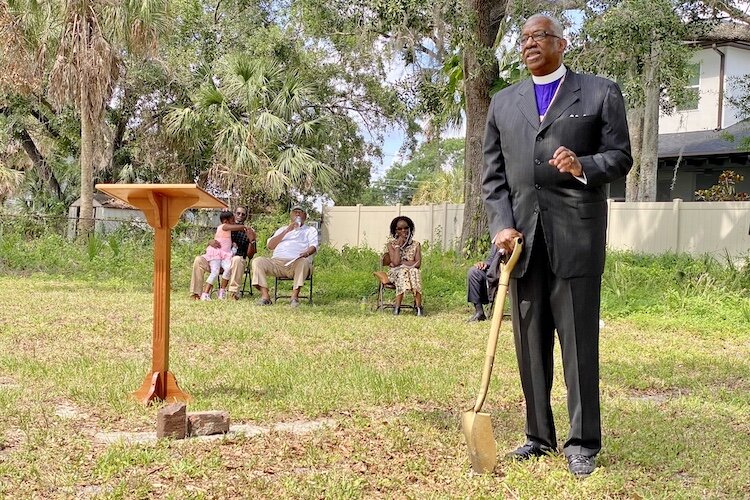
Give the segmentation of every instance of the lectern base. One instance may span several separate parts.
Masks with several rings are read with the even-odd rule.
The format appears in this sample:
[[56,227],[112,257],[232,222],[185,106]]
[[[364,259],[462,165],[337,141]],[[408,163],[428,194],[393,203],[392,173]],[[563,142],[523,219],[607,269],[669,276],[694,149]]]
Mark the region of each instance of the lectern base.
[[190,395],[182,391],[179,387],[176,379],[170,371],[164,372],[150,372],[145,378],[140,388],[132,394],[140,402],[147,405],[154,401],[179,402],[189,402],[191,399]]

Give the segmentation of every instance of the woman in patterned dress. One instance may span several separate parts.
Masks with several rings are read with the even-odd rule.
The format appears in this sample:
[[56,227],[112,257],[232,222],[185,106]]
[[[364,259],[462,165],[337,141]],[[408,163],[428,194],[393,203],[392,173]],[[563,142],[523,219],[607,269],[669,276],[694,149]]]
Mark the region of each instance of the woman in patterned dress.
[[419,242],[413,240],[415,226],[412,220],[405,216],[400,216],[393,219],[390,225],[390,234],[386,246],[386,251],[389,255],[390,261],[388,275],[390,280],[396,287],[395,305],[393,311],[394,316],[400,314],[400,308],[405,291],[410,291],[414,294],[415,310],[417,316],[423,316],[421,276],[421,247]]

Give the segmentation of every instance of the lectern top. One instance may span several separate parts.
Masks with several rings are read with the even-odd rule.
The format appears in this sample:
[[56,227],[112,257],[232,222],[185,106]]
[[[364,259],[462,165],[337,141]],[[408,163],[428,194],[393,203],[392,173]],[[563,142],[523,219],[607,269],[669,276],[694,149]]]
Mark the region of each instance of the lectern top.
[[133,204],[133,199],[147,197],[158,194],[170,198],[197,198],[191,206],[193,208],[227,208],[227,205],[195,184],[97,184],[95,187],[99,190],[127,203]]

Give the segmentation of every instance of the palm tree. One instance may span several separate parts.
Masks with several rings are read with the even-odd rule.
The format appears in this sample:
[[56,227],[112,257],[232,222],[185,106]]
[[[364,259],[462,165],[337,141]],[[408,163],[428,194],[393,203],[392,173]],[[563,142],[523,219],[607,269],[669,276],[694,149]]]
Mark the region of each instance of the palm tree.
[[122,57],[124,53],[149,52],[155,50],[157,39],[167,28],[167,0],[126,0],[118,3],[105,0],[63,0],[63,28],[50,78],[50,99],[58,107],[72,104],[80,115],[81,133],[80,165],[81,169],[81,206],[79,234],[86,237],[93,228],[93,179],[95,167],[104,161],[106,143],[107,126],[104,120],[104,112],[123,70]]
[[338,176],[333,168],[319,160],[327,132],[332,129],[335,117],[327,111],[319,91],[318,82],[307,81],[300,71],[283,67],[281,63],[264,58],[251,58],[246,55],[231,55],[222,60],[216,72],[196,94],[190,107],[174,109],[166,118],[167,130],[174,138],[191,143],[199,150],[211,147],[209,181],[218,188],[232,191],[240,195],[252,191],[251,186],[258,183],[275,196],[280,196],[292,189],[300,191],[331,191]]

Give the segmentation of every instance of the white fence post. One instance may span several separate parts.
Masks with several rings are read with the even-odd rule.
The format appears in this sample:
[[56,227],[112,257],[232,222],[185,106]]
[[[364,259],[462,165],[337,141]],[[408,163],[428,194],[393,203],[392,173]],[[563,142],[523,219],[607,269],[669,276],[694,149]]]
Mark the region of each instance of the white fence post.
[[608,197],[607,202],[607,222],[606,235],[605,240],[608,245],[610,241],[610,234],[612,219],[612,209],[613,199]]
[[434,212],[434,204],[430,203],[429,221],[430,229],[430,233],[429,241],[431,245],[433,245],[435,240],[435,235]]
[[442,246],[443,252],[448,248],[447,246],[448,236],[447,232],[448,224],[448,202],[443,202],[443,208],[444,214],[443,221],[442,240],[443,238]]
[[680,234],[679,229],[682,204],[683,199],[675,198],[672,205],[672,239],[674,243],[673,247],[675,253],[679,253],[681,249],[680,248]]
[[362,205],[360,204],[356,204],[357,210],[357,228],[356,243],[357,247],[359,247],[361,243],[360,239],[361,237],[361,211]]

